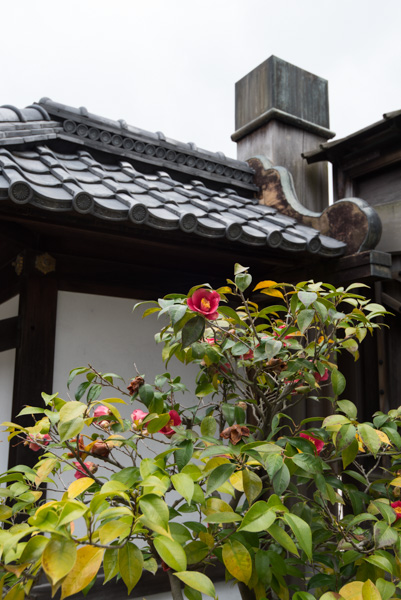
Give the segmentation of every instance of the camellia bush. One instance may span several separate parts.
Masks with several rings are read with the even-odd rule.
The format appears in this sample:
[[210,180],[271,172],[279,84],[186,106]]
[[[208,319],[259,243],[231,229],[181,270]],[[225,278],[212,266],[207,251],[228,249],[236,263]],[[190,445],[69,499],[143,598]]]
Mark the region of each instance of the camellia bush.
[[[0,585],[7,600],[24,600],[45,577],[51,585],[53,595],[61,589],[61,600],[82,590],[87,593],[102,567],[105,583],[121,578],[130,594],[145,570],[154,573],[161,567],[168,573],[173,600],[199,600],[203,594],[216,599],[212,566],[222,564],[228,583],[238,587],[243,599],[346,600],[388,600],[401,597],[401,438],[398,431],[401,421],[401,409],[375,413],[370,422],[359,422],[355,404],[342,397],[347,384],[336,363],[339,352],[350,352],[357,360],[359,344],[378,327],[386,310],[358,293],[363,284],[353,284],[346,288],[308,281],[293,285],[264,281],[254,284],[247,269],[236,264],[234,279],[216,291],[204,284],[191,289],[188,295],[171,294],[145,308],[144,317],[159,314],[163,327],[156,337],[166,366],[173,357],[185,364],[197,365],[194,391],[188,391],[179,378],[165,372],[151,381],[144,374],[135,376],[126,388],[117,375],[86,366],[71,371],[68,383],[75,391],[75,400],[63,400],[56,394],[43,396],[46,408],[26,406],[20,414],[33,416],[32,427],[4,422],[12,444],[23,443],[39,456],[34,468],[18,465],[2,476]],[[322,401],[322,416],[296,420],[294,406]]]

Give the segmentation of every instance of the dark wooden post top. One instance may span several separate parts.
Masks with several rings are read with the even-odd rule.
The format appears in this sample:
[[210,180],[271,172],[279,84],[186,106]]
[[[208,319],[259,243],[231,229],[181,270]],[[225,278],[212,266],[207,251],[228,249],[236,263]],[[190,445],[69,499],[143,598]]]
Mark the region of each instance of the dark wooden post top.
[[322,211],[328,203],[328,189],[327,164],[320,164],[317,169],[310,169],[302,157],[307,148],[315,148],[335,135],[329,128],[328,81],[274,56],[272,56],[236,83],[235,92],[235,131],[231,138],[238,143],[238,159],[245,160],[253,156],[262,155],[268,157],[274,166],[283,166],[291,172],[299,199],[308,209]]

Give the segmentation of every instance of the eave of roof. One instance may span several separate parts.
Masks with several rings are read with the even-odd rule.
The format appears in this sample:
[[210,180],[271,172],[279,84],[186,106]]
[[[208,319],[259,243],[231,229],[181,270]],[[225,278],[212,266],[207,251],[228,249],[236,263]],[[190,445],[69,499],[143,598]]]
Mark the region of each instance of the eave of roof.
[[225,238],[230,241],[263,248],[281,249],[285,251],[308,252],[325,257],[338,257],[344,253],[346,245],[342,242],[324,235],[315,229],[298,223],[294,218],[282,214],[273,207],[259,204],[257,199],[243,196],[231,188],[212,189],[198,180],[182,183],[163,171],[154,170],[152,174],[142,172],[127,161],[121,161],[115,164],[102,163],[85,150],[68,154],[56,152],[43,145],[37,145],[31,150],[19,151],[0,147],[0,199],[10,199],[16,204],[30,204],[46,211],[74,211],[83,215],[90,214],[98,218],[110,221],[122,221],[155,229],[168,231],[181,230],[187,233],[211,239]]
[[366,153],[372,149],[382,146],[386,146],[393,141],[399,141],[401,128],[401,110],[383,114],[383,119],[345,137],[333,141],[320,144],[317,149],[304,153],[303,156],[309,164],[325,160],[335,162],[346,155],[357,155]]

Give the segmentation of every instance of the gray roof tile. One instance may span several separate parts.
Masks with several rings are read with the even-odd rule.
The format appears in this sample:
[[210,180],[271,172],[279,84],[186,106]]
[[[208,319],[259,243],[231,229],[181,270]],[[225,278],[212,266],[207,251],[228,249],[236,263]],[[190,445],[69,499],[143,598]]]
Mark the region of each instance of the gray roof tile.
[[0,149],[0,198],[4,199],[8,197],[17,204],[31,203],[44,210],[73,211],[111,221],[130,221],[137,225],[164,230],[181,230],[191,234],[211,238],[225,238],[232,242],[256,246],[264,246],[291,251],[307,251],[325,256],[340,256],[346,247],[342,242],[328,238],[313,229],[297,223],[294,219],[280,214],[273,208],[256,204],[257,200],[241,196],[230,188],[218,192],[195,180],[188,184],[183,184],[164,172],[142,173],[124,160],[114,165],[100,163],[86,150],[71,154],[57,153],[42,145],[35,150],[21,152]]

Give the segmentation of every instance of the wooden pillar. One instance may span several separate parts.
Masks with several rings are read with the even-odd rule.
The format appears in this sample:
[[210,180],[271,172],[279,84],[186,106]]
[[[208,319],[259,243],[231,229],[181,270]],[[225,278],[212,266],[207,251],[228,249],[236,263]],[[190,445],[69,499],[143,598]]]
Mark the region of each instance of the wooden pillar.
[[[12,413],[12,420],[25,405],[43,406],[41,395],[42,391],[50,394],[52,390],[56,324],[57,296],[57,282],[54,271],[54,264],[49,268],[49,255],[26,253],[24,257],[24,263],[21,275],[18,323],[18,344],[16,353],[13,396]],[[11,444],[9,452],[9,468],[18,464],[33,465],[37,462],[37,455],[14,438]],[[32,416],[18,418],[18,423],[22,425],[32,425]]]
[[301,154],[314,149],[335,135],[329,129],[328,84],[326,80],[273,56],[272,56],[236,83],[235,94],[235,131],[231,138],[236,142],[238,159],[245,160],[258,155],[266,156],[274,166],[283,166],[292,174],[296,193],[301,203],[310,210],[321,212],[328,204],[328,178],[327,163],[323,162],[308,165]]

